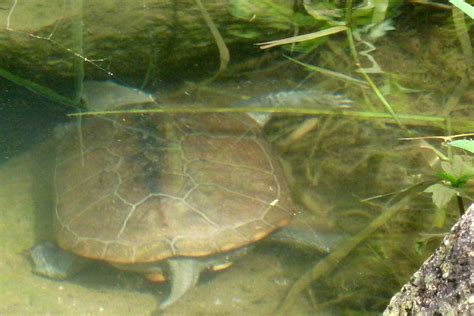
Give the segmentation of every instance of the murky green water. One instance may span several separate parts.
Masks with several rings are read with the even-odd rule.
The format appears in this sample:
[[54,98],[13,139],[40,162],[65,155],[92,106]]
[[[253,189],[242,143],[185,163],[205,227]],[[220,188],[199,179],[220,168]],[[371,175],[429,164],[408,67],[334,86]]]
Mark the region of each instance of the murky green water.
[[[386,98],[400,121],[395,120],[356,70],[343,32],[312,52],[308,50],[314,43],[264,51],[256,48],[254,43],[294,35],[294,23],[284,12],[292,12],[292,7],[280,1],[283,11],[260,5],[243,6],[243,1],[202,1],[230,50],[230,65],[217,76],[220,60],[214,39],[196,1],[143,1],[139,3],[123,1],[104,1],[100,4],[58,0],[43,4],[40,0],[28,3],[0,1],[1,45],[6,53],[0,52],[0,111],[2,118],[0,129],[0,315],[150,315],[169,294],[169,283],[153,284],[136,273],[119,270],[98,262],[66,280],[52,280],[33,273],[30,249],[41,242],[53,240],[53,170],[58,141],[58,126],[78,124],[76,120],[64,114],[76,112],[74,101],[82,80],[107,80],[146,91],[161,104],[182,107],[211,108],[238,104],[261,109],[280,105],[279,110],[263,128],[263,135],[274,147],[274,156],[280,158],[297,211],[309,216],[303,220],[306,230],[328,241],[332,248],[328,253],[276,242],[261,242],[226,270],[203,272],[196,286],[161,314],[170,315],[274,315],[278,312],[290,315],[339,315],[380,314],[391,298],[435,248],[441,239],[425,239],[426,234],[447,231],[457,218],[456,203],[449,204],[446,212],[437,211],[424,189],[433,182],[440,167],[433,163],[434,152],[418,141],[402,141],[404,137],[453,134],[473,131],[472,84],[463,86],[462,76],[467,66],[457,43],[450,36],[453,27],[446,15],[429,11],[419,13],[425,20],[406,26],[414,13],[404,6],[393,22],[397,29],[376,40],[363,34],[364,42],[356,40],[356,48],[361,54],[369,41],[378,49],[370,53],[376,64],[361,57],[364,69],[377,66],[384,71],[370,75]],[[358,79],[356,81],[311,71],[288,60],[286,56]],[[310,15],[302,14],[300,34],[317,30]],[[321,97],[292,97],[291,91],[313,91],[316,86]],[[447,131],[441,117],[449,114],[453,120]],[[439,140],[429,140],[431,145],[447,154]],[[379,225],[365,234],[360,233],[377,220]]]

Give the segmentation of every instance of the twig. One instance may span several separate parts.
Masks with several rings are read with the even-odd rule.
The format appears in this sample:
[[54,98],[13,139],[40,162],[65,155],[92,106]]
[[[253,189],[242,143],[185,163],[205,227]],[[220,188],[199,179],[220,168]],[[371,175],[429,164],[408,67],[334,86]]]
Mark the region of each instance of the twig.
[[256,43],[256,45],[260,45],[260,49],[266,49],[277,46],[289,44],[306,41],[322,37],[341,32],[347,30],[347,26],[336,26],[316,32],[311,33],[277,40],[271,41],[266,42]]
[[219,74],[226,70],[230,59],[229,51],[219,31],[209,15],[207,11],[203,5],[200,0],[195,0],[195,1],[199,8],[203,17],[213,36],[216,42],[219,51],[220,59],[220,63]]

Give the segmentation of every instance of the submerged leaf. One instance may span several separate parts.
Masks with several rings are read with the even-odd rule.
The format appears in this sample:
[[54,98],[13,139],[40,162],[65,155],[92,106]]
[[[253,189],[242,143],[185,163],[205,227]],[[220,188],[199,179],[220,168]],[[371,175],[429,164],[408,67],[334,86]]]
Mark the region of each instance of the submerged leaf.
[[432,193],[432,199],[434,204],[440,209],[445,207],[449,202],[452,198],[458,194],[457,190],[451,187],[441,184],[437,183],[426,188],[424,192],[431,193]]

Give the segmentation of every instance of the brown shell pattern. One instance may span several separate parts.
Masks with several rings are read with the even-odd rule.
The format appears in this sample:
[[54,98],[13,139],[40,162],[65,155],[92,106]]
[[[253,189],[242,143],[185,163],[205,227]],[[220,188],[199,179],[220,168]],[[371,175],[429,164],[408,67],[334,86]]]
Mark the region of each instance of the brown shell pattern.
[[56,237],[60,246],[81,256],[118,263],[151,262],[175,256],[205,256],[238,248],[261,239],[276,229],[287,225],[293,216],[293,208],[285,178],[278,160],[274,158],[269,143],[262,138],[259,127],[244,114],[182,114],[176,115],[146,114],[142,115],[122,115],[84,118],[81,126],[82,146],[77,127],[71,128],[62,139],[58,149],[55,173],[56,207]]

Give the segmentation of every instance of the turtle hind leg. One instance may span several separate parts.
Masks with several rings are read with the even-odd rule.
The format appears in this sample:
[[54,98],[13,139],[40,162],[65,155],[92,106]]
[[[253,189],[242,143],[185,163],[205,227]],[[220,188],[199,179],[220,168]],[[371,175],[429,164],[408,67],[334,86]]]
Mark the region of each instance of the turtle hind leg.
[[203,270],[207,268],[207,264],[195,259],[179,258],[169,259],[168,262],[171,275],[170,279],[171,283],[171,291],[168,297],[160,304],[159,309],[162,311],[175,302],[180,298],[191,288],[196,285],[200,274]]
[[35,246],[31,251],[31,257],[34,263],[33,272],[40,275],[55,279],[64,279],[75,274],[88,264],[88,260],[79,257],[60,248],[52,242],[48,242]]

